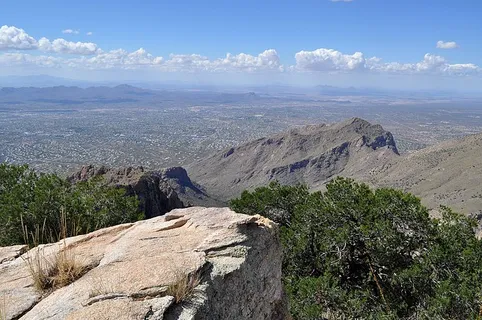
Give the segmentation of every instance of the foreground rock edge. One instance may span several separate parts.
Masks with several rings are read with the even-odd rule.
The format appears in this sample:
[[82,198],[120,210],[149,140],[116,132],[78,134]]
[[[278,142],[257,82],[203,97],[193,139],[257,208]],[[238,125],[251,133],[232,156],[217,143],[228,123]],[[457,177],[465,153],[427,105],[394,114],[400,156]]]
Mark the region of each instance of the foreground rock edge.
[[[286,315],[286,306],[283,302],[281,279],[281,251],[277,225],[264,217],[238,214],[226,208],[213,208],[194,207],[174,210],[166,215],[148,220],[106,228],[89,234],[66,239],[65,242],[45,245],[22,254],[23,246],[0,248],[0,296],[5,302],[6,319],[145,319],[247,319],[283,319]],[[40,251],[45,259],[51,259],[65,246],[80,263],[91,266],[91,270],[72,284],[44,295],[34,289],[26,260]],[[180,303],[175,303],[174,298],[166,294],[166,287],[175,283],[179,275],[200,272],[201,279],[192,296]]]

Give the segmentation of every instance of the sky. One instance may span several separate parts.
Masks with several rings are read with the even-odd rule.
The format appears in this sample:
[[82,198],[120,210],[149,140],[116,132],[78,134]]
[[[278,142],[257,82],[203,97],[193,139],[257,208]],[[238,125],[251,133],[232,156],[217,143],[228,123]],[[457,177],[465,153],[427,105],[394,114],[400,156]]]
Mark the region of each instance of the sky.
[[322,85],[416,89],[449,89],[482,91],[482,18],[482,0],[363,0],[225,1],[124,1],[120,0],[46,1],[28,0],[23,1],[4,1],[0,11],[0,76],[43,74],[83,80],[113,80],[180,81],[188,83],[225,84],[254,84],[258,85],[285,84],[305,86]]

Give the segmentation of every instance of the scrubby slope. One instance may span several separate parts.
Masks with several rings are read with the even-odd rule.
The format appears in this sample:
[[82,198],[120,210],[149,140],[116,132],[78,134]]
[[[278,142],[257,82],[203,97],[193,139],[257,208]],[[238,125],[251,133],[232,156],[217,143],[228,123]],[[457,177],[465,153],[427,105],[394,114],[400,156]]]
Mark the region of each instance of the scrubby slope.
[[370,176],[365,177],[369,182],[378,186],[389,186],[409,191],[422,198],[425,204],[434,209],[442,204],[468,214],[482,210],[482,134],[477,134],[454,140],[447,141],[415,152],[394,160],[372,172]]

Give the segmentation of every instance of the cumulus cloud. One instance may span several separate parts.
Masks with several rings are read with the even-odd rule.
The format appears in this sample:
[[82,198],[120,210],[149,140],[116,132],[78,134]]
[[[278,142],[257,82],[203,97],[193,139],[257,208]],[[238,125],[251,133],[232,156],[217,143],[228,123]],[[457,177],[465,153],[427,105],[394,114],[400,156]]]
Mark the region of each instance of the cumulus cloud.
[[261,53],[256,56],[251,55],[242,53],[237,55],[233,55],[228,53],[224,59],[220,59],[213,61],[212,65],[217,69],[225,70],[236,70],[253,72],[263,70],[282,70],[282,67],[278,53],[273,49],[268,49]]
[[[284,72],[285,68],[281,63],[277,52],[271,48],[257,55],[241,54],[228,54],[223,58],[213,59],[197,54],[171,54],[168,59],[150,54],[143,48],[131,52],[121,49],[104,52],[94,47],[85,49],[81,46],[71,48],[68,42],[63,42],[59,45],[46,39],[41,39],[38,44],[51,52],[62,53],[74,52],[83,54],[83,56],[70,58],[49,56],[41,56],[18,53],[6,53],[0,56],[0,66],[25,65],[35,65],[45,67],[66,68],[92,70],[148,70],[156,70],[160,72],[185,72],[189,73],[202,72],[224,72],[245,73],[268,72]],[[451,64],[443,57],[427,53],[420,62],[412,63],[386,62],[377,57],[366,58],[360,51],[353,54],[345,54],[332,49],[318,49],[313,51],[300,51],[295,56],[296,64],[288,69],[292,72],[331,73],[362,73],[411,75],[420,74],[440,76],[440,75],[455,76],[482,75],[482,68],[474,64]],[[96,52],[90,56],[86,54],[90,52]]]
[[65,54],[91,55],[97,54],[101,52],[95,43],[73,42],[68,41],[64,39],[56,39],[51,42],[48,38],[41,38],[38,43],[38,48],[43,51],[50,52]]
[[272,71],[281,71],[283,68],[276,50],[272,49],[269,49],[255,56],[243,53],[235,55],[229,53],[223,58],[211,60],[207,57],[195,54],[186,55],[176,54],[171,54],[169,58],[164,65],[165,69],[173,71],[185,71],[189,72],[198,71],[221,72],[245,72]]
[[17,50],[31,50],[37,48],[37,42],[34,38],[29,35],[22,29],[11,26],[3,25],[5,26],[0,27],[0,50],[16,49]]
[[450,75],[464,76],[465,75],[473,75],[482,73],[482,69],[478,66],[474,64],[451,64],[443,57],[426,53],[422,61],[415,63],[407,63],[403,64],[398,62],[382,63],[381,60],[370,65],[370,68],[375,71],[393,73],[416,74]]
[[341,52],[331,49],[320,48],[313,51],[301,51],[295,54],[296,66],[299,70],[316,71],[350,71],[364,69],[366,66],[366,61],[362,52],[356,52],[351,55],[341,53]]
[[413,63],[385,62],[381,59],[377,57],[366,58],[363,53],[359,52],[352,54],[347,54],[331,49],[322,48],[312,51],[301,51],[295,54],[296,64],[292,70],[315,72],[364,72],[385,73],[408,74],[428,74],[451,75],[465,75],[482,74],[482,69],[474,64],[451,64],[443,57],[426,53],[421,62]]
[[66,34],[79,34],[79,30],[67,29],[61,31],[63,32],[61,33]]
[[[61,38],[53,40],[42,38],[38,41],[29,35],[22,29],[12,26],[2,26],[0,30],[0,50],[8,51],[0,56],[0,66],[11,66],[32,65],[44,67],[92,70],[153,70],[161,72],[193,72],[268,73],[283,72],[287,70],[292,72],[329,73],[361,73],[384,74],[423,74],[456,76],[475,75],[482,75],[482,68],[472,63],[464,63],[452,64],[443,57],[427,53],[421,61],[413,63],[387,62],[378,57],[366,57],[362,52],[344,53],[333,49],[321,48],[311,51],[300,51],[295,54],[295,64],[288,67],[282,64],[277,51],[271,48],[256,55],[243,53],[235,54],[229,53],[220,58],[211,58],[197,54],[171,54],[167,59],[152,54],[142,48],[132,52],[121,49],[113,50],[106,52],[100,49],[97,44],[90,42],[72,42]],[[18,50],[39,50],[53,55],[32,55],[24,53],[12,52]],[[457,47],[457,43],[438,41],[437,46],[443,48]],[[74,57],[60,56],[68,54]],[[85,34],[92,35],[92,31]]]
[[92,36],[93,34],[93,32],[87,32],[86,35],[88,36]]
[[452,41],[446,42],[442,41],[438,41],[436,45],[437,48],[442,49],[454,49],[458,47],[458,45],[457,43]]
[[7,53],[0,55],[0,66],[34,66],[55,68],[59,68],[63,62],[60,58],[49,56],[40,56],[21,53]]
[[75,65],[79,67],[86,67],[90,69],[136,69],[150,67],[156,68],[160,71],[173,72],[198,72],[202,71],[211,72],[253,72],[271,70],[282,71],[282,65],[276,51],[272,49],[264,51],[256,56],[242,53],[235,55],[227,53],[226,57],[212,60],[207,57],[196,54],[171,54],[168,59],[148,53],[145,49],[142,48],[130,53],[125,50],[121,49],[98,53],[94,56],[89,58],[84,58],[70,59],[70,65]]
[[[38,41],[27,33],[22,29],[12,26],[5,26],[0,27],[0,50],[40,50],[46,52],[50,52],[64,54],[93,55],[102,52],[95,43],[87,42],[71,42],[64,39],[56,39],[52,41],[46,38],[42,38]],[[68,29],[63,31],[66,33],[76,33],[76,31]]]
[[122,49],[114,50],[107,52],[101,52],[94,56],[89,58],[77,58],[69,60],[70,65],[82,68],[82,67],[90,69],[112,69],[116,68],[123,69],[137,69],[141,67],[156,66],[160,65],[163,61],[163,57],[157,57],[152,55],[142,48],[138,50],[130,53]]
[[212,59],[198,54],[171,54],[168,59],[150,54],[143,48],[131,52],[121,49],[104,52],[99,50],[91,56],[87,56],[87,52],[94,52],[94,47],[85,52],[81,49],[72,48],[64,42],[60,43],[55,41],[51,42],[47,39],[41,39],[39,43],[41,48],[46,51],[60,53],[72,53],[72,49],[85,56],[72,58],[52,57],[29,55],[12,54],[1,56],[0,64],[9,65],[26,63],[41,66],[53,66],[61,68],[68,68],[94,70],[132,70],[151,69],[163,72],[185,72],[189,73],[200,72],[242,72],[246,73],[265,72],[279,72],[284,70],[276,51],[272,49],[266,50],[258,55],[240,54],[227,54],[224,58]]

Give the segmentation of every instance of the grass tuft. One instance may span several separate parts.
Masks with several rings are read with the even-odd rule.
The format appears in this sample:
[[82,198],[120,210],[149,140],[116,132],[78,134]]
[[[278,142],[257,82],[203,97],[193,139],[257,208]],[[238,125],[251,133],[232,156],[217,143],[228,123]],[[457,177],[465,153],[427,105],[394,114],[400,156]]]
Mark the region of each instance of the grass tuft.
[[175,303],[179,303],[184,301],[191,297],[194,293],[195,289],[201,282],[201,275],[199,271],[194,272],[186,274],[181,274],[176,277],[176,281],[173,284],[169,285],[166,294],[175,297]]
[[[60,224],[60,231],[59,238],[63,239],[63,248],[59,248],[58,252],[50,257],[44,251],[45,247],[37,247],[31,250],[31,254],[24,258],[34,282],[34,287],[41,292],[47,292],[69,285],[82,276],[88,271],[88,268],[79,262],[76,258],[75,253],[72,248],[67,246],[66,242],[67,230],[67,220],[64,210],[61,210]],[[41,234],[38,228],[36,233],[31,236],[33,241],[37,246],[39,237],[38,234]],[[28,232],[25,231],[26,236],[28,239]]]
[[33,279],[35,288],[39,291],[45,292],[67,286],[85,274],[88,270],[85,266],[77,261],[74,252],[70,249],[65,247],[50,258],[44,253],[44,248],[37,248],[35,253],[32,256],[25,258],[31,275]]

